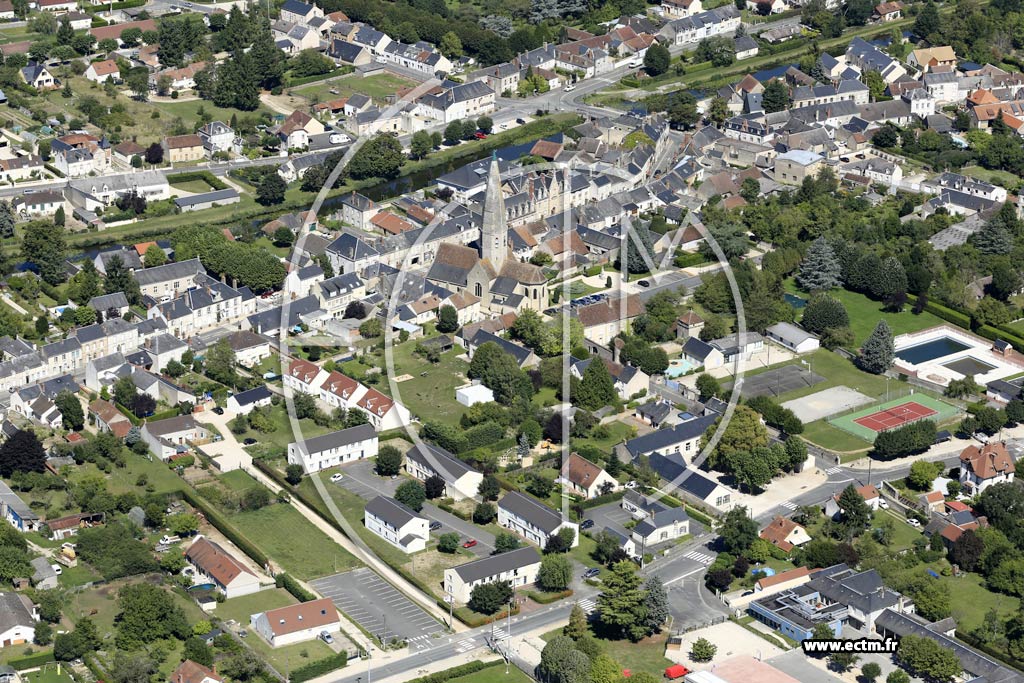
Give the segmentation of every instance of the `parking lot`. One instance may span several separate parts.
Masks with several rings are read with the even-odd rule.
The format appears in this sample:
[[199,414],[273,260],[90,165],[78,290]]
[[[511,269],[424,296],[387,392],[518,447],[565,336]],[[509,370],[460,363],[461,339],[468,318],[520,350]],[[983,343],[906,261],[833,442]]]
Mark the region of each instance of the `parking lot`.
[[370,569],[364,567],[347,572],[314,580],[309,583],[320,593],[331,599],[340,610],[376,638],[389,640],[396,638],[408,641],[412,650],[428,649],[433,636],[444,632],[444,626]]
[[361,460],[344,465],[340,470],[344,476],[338,484],[366,500],[371,500],[379,495],[392,496],[403,479],[400,477],[393,479],[378,476],[374,471],[374,462],[367,460]]

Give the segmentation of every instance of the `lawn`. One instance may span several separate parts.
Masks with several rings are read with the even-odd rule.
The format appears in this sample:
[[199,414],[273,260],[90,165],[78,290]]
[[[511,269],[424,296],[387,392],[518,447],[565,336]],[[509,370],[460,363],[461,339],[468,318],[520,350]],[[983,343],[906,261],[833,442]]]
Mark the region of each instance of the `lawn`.
[[181,181],[170,183],[171,187],[185,192],[194,193],[203,193],[211,191],[213,189],[204,179],[194,179],[196,180]]
[[[394,95],[398,90],[416,85],[413,81],[388,73],[369,76],[364,78],[355,74],[327,82],[318,82],[290,90],[290,94],[301,96],[311,101],[322,102],[358,94],[363,94],[375,100],[382,101],[389,95]],[[330,91],[336,90],[337,94]]]
[[864,453],[870,446],[867,442],[833,426],[824,420],[820,420],[805,425],[805,429],[801,436],[808,441],[841,453],[856,453],[850,459],[862,458]]
[[60,673],[58,673],[56,666],[48,666],[43,670],[26,673],[22,673],[20,677],[24,683],[74,683],[74,679],[67,673],[66,669],[62,669]]
[[223,620],[233,620],[243,625],[249,624],[249,615],[295,604],[298,601],[285,590],[280,588],[276,588],[226,600],[217,606],[214,613],[219,618]]
[[[663,676],[665,668],[670,666],[674,663],[664,657],[665,648],[668,637],[668,632],[645,638],[635,643],[626,639],[620,640],[614,640],[603,638],[597,634],[593,634],[605,653],[612,657],[624,670],[629,669],[632,673],[641,672],[648,672],[660,680]],[[562,634],[562,629],[558,628],[542,635],[541,640],[548,642],[557,636]]]
[[877,510],[873,512],[872,521],[872,527],[876,527],[882,519],[889,519],[894,522],[893,531],[893,536],[891,542],[887,547],[894,553],[913,548],[915,540],[922,538],[921,532],[908,524],[890,511],[884,510]]
[[71,483],[78,483],[87,476],[96,475],[106,476],[111,491],[114,495],[129,492],[139,492],[138,482],[141,476],[145,475],[147,486],[154,486],[154,493],[166,493],[178,491],[184,486],[183,481],[164,463],[157,460],[151,461],[144,457],[133,454],[127,454],[125,468],[112,468],[109,474],[102,473],[94,464],[86,463],[74,468],[69,477]]
[[308,418],[299,420],[297,435],[293,430],[286,408],[286,404],[282,402],[279,406],[271,406],[270,413],[271,422],[276,426],[273,432],[264,433],[251,429],[240,435],[236,435],[236,439],[241,443],[246,439],[251,438],[262,444],[271,444],[279,449],[282,454],[286,450],[288,445],[298,440],[303,440],[322,435],[334,431],[328,427],[321,427]]
[[574,445],[585,444],[593,446],[607,453],[611,453],[613,448],[624,441],[636,436],[636,432],[635,428],[621,422],[612,422],[602,426],[607,429],[607,436],[600,438],[591,437],[579,439],[575,438],[571,440]]
[[[466,408],[455,400],[455,390],[468,382],[466,375],[469,366],[466,361],[458,358],[465,351],[459,347],[442,354],[437,364],[433,364],[413,354],[417,343],[411,340],[393,347],[394,377],[409,374],[412,378],[396,384],[396,396],[400,395],[401,402],[415,415],[422,420],[432,419],[456,426]],[[381,382],[376,387],[384,393],[391,394],[392,388],[389,382]],[[379,367],[384,367],[383,361]]]
[[972,165],[973,166],[964,167],[960,172],[964,175],[980,179],[991,183],[1000,185],[1008,189],[1013,190],[1021,184],[1022,180],[1020,177],[1010,172],[1002,170],[991,170]]
[[533,680],[519,669],[514,666],[510,667],[507,675],[505,671],[505,667],[501,665],[496,665],[461,677],[450,679],[448,683],[529,683]]

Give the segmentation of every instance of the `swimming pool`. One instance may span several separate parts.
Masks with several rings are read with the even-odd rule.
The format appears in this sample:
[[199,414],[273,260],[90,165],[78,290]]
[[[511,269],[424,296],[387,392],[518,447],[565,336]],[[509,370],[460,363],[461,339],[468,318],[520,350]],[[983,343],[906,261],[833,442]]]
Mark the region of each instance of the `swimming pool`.
[[908,363],[919,364],[930,361],[968,349],[968,345],[949,337],[943,337],[912,346],[896,351],[896,357]]
[[996,366],[982,361],[971,356],[967,356],[945,364],[944,367],[969,377],[979,374],[985,374],[996,368]]
[[786,293],[784,296],[784,300],[789,304],[795,308],[800,309],[806,307],[807,303],[807,300],[794,294]]
[[694,369],[697,366],[688,359],[677,359],[670,361],[669,366],[664,373],[666,377],[673,378],[679,377]]

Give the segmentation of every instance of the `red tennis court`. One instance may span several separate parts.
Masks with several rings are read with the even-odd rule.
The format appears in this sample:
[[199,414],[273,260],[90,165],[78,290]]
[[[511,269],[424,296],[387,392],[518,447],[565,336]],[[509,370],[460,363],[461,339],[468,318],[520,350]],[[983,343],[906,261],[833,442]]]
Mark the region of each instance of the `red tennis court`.
[[910,401],[905,403],[878,411],[854,420],[856,424],[876,432],[884,431],[898,427],[911,422],[937,414],[937,411],[914,401]]

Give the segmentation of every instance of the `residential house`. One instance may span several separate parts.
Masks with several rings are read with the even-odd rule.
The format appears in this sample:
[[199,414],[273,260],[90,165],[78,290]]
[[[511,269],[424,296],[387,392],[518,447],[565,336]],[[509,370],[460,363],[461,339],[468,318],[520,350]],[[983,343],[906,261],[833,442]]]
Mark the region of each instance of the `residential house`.
[[534,544],[544,548],[551,538],[564,528],[572,529],[573,534],[572,548],[579,544],[579,525],[565,520],[558,512],[528,496],[513,490],[498,500],[498,524],[503,527],[509,529]]
[[28,65],[20,69],[19,73],[23,82],[29,86],[39,90],[50,90],[58,87],[58,82],[54,77],[44,66],[30,61]]
[[272,394],[267,386],[263,384],[252,389],[229,396],[227,400],[227,409],[237,414],[247,414],[260,407],[268,406],[271,404]]
[[445,482],[444,496],[458,499],[475,498],[484,474],[476,470],[441,447],[422,442],[415,444],[405,455],[405,466],[407,473],[422,482],[434,475],[440,476]]
[[656,399],[642,404],[637,407],[635,411],[635,417],[642,422],[651,426],[657,429],[672,413],[674,408],[672,402]]
[[364,510],[364,525],[370,531],[405,553],[414,553],[425,549],[429,534],[429,520],[392,498],[384,496],[377,496],[366,504]]
[[642,557],[652,547],[677,540],[690,533],[689,517],[683,507],[661,509],[645,517],[636,524],[632,531],[632,539],[638,546],[638,555]]
[[159,266],[136,271],[134,275],[140,287],[142,295],[151,297],[160,301],[168,301],[196,285],[196,277],[205,271],[198,258],[194,258],[186,261],[174,262]]
[[790,185],[801,185],[806,177],[816,177],[824,163],[824,159],[821,155],[804,150],[791,150],[777,156],[775,160],[774,175],[776,181]]
[[797,354],[809,353],[820,348],[820,342],[817,336],[791,323],[781,322],[768,327],[765,332],[768,339]]
[[44,167],[41,157],[29,154],[31,155],[18,156],[8,159],[0,159],[0,182],[14,183],[18,181],[30,179],[34,176],[38,177],[42,174]]
[[115,317],[123,317],[129,311],[129,305],[126,296],[123,292],[115,292],[110,294],[99,295],[90,299],[87,305],[106,318]]
[[701,0],[662,0],[660,7],[662,11],[663,16],[669,19],[675,19],[693,16],[702,12],[703,8]]
[[919,48],[911,51],[907,57],[907,63],[925,72],[933,71],[937,67],[948,67],[954,69],[957,67],[958,61],[955,51],[951,46],[935,46],[937,47]]
[[90,63],[84,74],[87,80],[97,83],[104,83],[108,81],[116,82],[121,79],[119,67],[115,60],[109,59]]
[[282,379],[284,386],[305,394],[317,395],[327,376],[327,372],[312,362],[297,358],[290,361]]
[[695,367],[707,370],[722,366],[725,362],[724,356],[720,350],[696,336],[690,336],[684,343],[682,349],[682,359],[687,361]]
[[371,425],[364,424],[302,441],[289,444],[287,454],[288,464],[301,464],[304,472],[308,474],[353,461],[376,456],[378,451],[378,442],[377,433]]
[[[857,491],[865,501],[870,509],[874,511],[878,510],[881,506],[883,500],[877,488],[872,485],[865,485],[860,487],[855,487]],[[825,515],[831,519],[837,520],[842,516],[843,512],[839,504],[841,492],[837,492],[827,501],[824,509]]]
[[280,8],[280,20],[296,24],[307,25],[315,18],[324,18],[324,11],[319,7],[313,4],[309,4],[296,0],[287,0]]
[[31,579],[33,587],[38,590],[44,590],[55,589],[59,587],[59,578],[56,572],[51,565],[49,557],[41,556],[35,558],[30,562],[33,572]]
[[318,637],[322,632],[333,633],[340,631],[340,619],[333,603],[328,597],[314,600],[250,615],[250,628],[260,635],[273,647],[278,647],[312,640]]
[[218,206],[224,206],[239,203],[241,198],[239,192],[235,189],[230,187],[223,189],[174,199],[174,205],[179,212],[201,211]]
[[96,399],[89,403],[89,414],[95,422],[98,432],[110,431],[119,438],[123,439],[131,429],[132,425],[130,419],[118,410],[109,400]]
[[309,144],[309,136],[325,133],[325,127],[322,123],[302,110],[294,110],[274,131],[287,149],[307,148]]
[[96,38],[97,43],[109,38],[118,41],[119,45],[123,45],[121,38],[122,33],[126,30],[137,28],[144,33],[152,31],[157,33],[158,29],[155,20],[150,18],[143,20],[114,23],[104,26],[91,28],[88,32]]
[[185,162],[202,161],[205,157],[205,150],[203,141],[199,135],[193,134],[169,136],[162,143],[165,154],[165,160],[172,164]]
[[872,15],[872,20],[883,23],[897,20],[902,17],[903,4],[898,1],[884,2],[875,6]]
[[980,447],[972,445],[965,448],[960,455],[960,475],[959,480],[967,495],[977,495],[990,486],[1000,483],[1009,483],[1014,480],[1015,464],[1004,443],[996,440]]
[[239,561],[219,544],[200,535],[191,544],[185,554],[185,559],[194,571],[193,580],[194,584],[211,583],[229,599],[258,592],[261,588],[260,580],[246,565]]
[[575,316],[582,324],[586,338],[603,346],[608,345],[613,338],[626,329],[629,323],[644,312],[644,304],[638,295],[626,296],[625,303],[620,299],[606,299],[597,303],[581,306],[574,309]]
[[54,216],[60,208],[64,207],[64,197],[62,192],[58,190],[32,190],[13,200],[12,207],[19,216],[29,218],[41,216]]
[[236,362],[243,367],[252,368],[266,358],[271,357],[270,340],[249,330],[241,330],[232,333],[226,337],[226,341],[235,354]]
[[366,295],[366,283],[354,271],[321,281],[314,292],[317,296],[322,307],[331,318],[341,318],[349,303],[363,299]]
[[209,158],[218,153],[229,153],[234,145],[235,133],[233,129],[228,125],[220,121],[212,121],[201,127],[197,132],[202,142],[206,154]]
[[373,200],[353,191],[339,198],[340,206],[338,219],[343,222],[359,230],[366,231],[372,230],[370,220],[381,210]]
[[[606,367],[613,380],[616,392],[621,399],[627,400],[648,388],[650,379],[648,375],[637,368],[630,365],[625,365],[611,361],[603,357],[599,357]],[[578,379],[582,379],[583,374],[594,358],[579,360],[571,357],[570,374]]]
[[169,678],[169,683],[224,683],[224,679],[211,669],[190,659],[186,659],[172,672]]
[[469,602],[473,588],[479,585],[498,582],[508,582],[514,590],[535,584],[542,557],[535,548],[527,546],[512,551],[489,556],[450,568],[444,570],[444,593],[457,603],[465,604]]
[[373,388],[368,388],[353,406],[362,410],[368,415],[370,422],[378,431],[386,431],[399,428],[410,423],[411,415],[407,408],[390,397]]
[[82,512],[59,518],[46,520],[45,525],[49,532],[49,538],[53,541],[62,541],[76,535],[80,529],[93,527],[102,524],[105,520],[105,514],[101,512],[93,513]]
[[495,91],[483,81],[476,81],[465,83],[456,83],[448,80],[417,99],[415,112],[425,117],[446,124],[456,120],[471,118],[475,119],[495,111]]
[[[6,482],[0,481],[0,515],[15,528],[22,532],[29,532],[38,530],[41,524],[40,518],[10,487]],[[0,624],[0,634],[2,634],[2,624]],[[0,607],[0,615],[4,611]]]
[[789,519],[777,515],[769,525],[760,531],[759,536],[784,552],[789,553],[793,548],[809,542],[811,538],[803,526]]
[[39,619],[39,615],[36,607],[28,597],[22,594],[9,591],[0,593],[0,642],[4,648],[34,642],[35,634],[35,626]]
[[188,444],[197,441],[206,439],[208,435],[207,429],[195,421],[192,415],[182,415],[162,420],[147,422],[142,428],[142,437],[149,447],[151,452],[158,456],[161,460],[167,461],[174,455],[188,451]]
[[618,487],[618,481],[598,465],[584,458],[576,453],[571,453],[563,464],[560,476],[555,482],[562,484],[566,492],[589,499],[615,491]]
[[641,456],[649,456],[656,454],[664,456],[675,455],[691,460],[699,454],[701,438],[717,418],[714,414],[685,421],[670,428],[658,430],[632,439],[617,447],[621,459],[635,461]]

